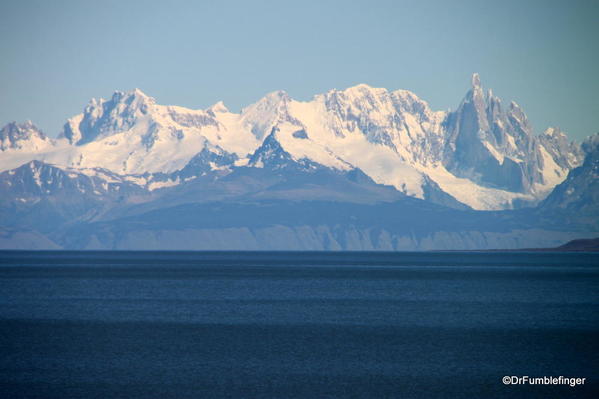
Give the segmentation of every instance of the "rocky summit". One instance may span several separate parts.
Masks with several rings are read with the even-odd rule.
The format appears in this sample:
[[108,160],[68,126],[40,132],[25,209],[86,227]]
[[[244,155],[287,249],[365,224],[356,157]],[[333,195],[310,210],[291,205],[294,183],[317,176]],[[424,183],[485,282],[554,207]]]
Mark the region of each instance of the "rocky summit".
[[0,130],[0,246],[13,248],[300,249],[465,249],[557,246],[570,239],[583,238],[597,231],[597,135],[578,145],[556,126],[536,134],[521,107],[513,101],[505,103],[484,87],[476,73],[465,96],[455,111],[435,111],[414,93],[404,90],[391,91],[363,84],[314,96],[310,101],[296,101],[283,91],[273,92],[237,113],[229,111],[221,101],[204,110],[162,105],[138,89],[116,93],[109,99],[92,99],[79,115],[69,118],[56,138],[48,137],[31,123],[10,123]]

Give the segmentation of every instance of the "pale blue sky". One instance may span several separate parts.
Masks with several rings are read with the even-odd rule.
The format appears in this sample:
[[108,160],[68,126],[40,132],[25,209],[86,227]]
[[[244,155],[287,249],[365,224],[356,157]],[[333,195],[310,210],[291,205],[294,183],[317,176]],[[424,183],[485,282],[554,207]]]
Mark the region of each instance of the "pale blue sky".
[[51,136],[56,136],[67,118],[81,112],[91,97],[109,97],[114,90],[127,90],[138,87],[162,103],[202,109],[222,99],[233,112],[255,101],[268,92],[282,89],[301,101],[332,88],[344,88],[360,83],[392,89],[410,89],[437,109],[456,108],[469,86],[471,72],[479,72],[484,85],[506,100],[514,99],[524,108],[538,133],[548,126],[559,126],[577,140],[599,131],[599,1],[591,1],[306,1],[54,1],[3,1],[0,5],[0,124],[30,119]]

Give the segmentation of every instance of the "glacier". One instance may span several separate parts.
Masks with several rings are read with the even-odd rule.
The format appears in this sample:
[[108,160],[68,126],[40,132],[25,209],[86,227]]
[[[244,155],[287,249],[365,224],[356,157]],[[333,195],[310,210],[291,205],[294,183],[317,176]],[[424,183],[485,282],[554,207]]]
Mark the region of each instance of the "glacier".
[[[597,139],[593,136],[580,145],[555,126],[536,134],[522,109],[515,101],[505,103],[482,85],[479,75],[473,74],[468,91],[455,110],[436,111],[411,91],[376,88],[361,84],[342,90],[334,89],[305,101],[295,100],[283,91],[273,92],[235,114],[221,102],[199,110],[160,104],[139,89],[115,92],[110,99],[92,99],[81,114],[69,118],[55,139],[48,137],[31,122],[8,124],[0,130],[0,247],[34,246],[75,248],[274,249],[468,249],[561,244],[561,240],[585,237],[596,232],[596,167],[594,161]],[[211,212],[228,221],[223,212],[237,214],[237,222],[210,224]],[[572,218],[575,203],[585,210],[578,218]],[[180,211],[194,222],[190,225],[178,217]],[[265,219],[247,218],[244,213],[260,214]],[[316,217],[315,209],[323,211],[322,218]],[[270,217],[262,210],[274,210]],[[415,215],[406,219],[404,212]]]
[[[410,196],[425,199],[426,185],[432,184],[461,203],[479,210],[509,209],[539,202],[576,167],[582,162],[582,153],[578,145],[572,142],[557,128],[550,128],[540,135],[535,135],[523,111],[513,102],[506,107],[490,91],[484,92],[476,73],[469,91],[456,111],[433,111],[426,102],[407,90],[390,91],[362,84],[343,90],[333,90],[316,96],[310,101],[296,101],[283,91],[271,93],[238,113],[231,113],[221,101],[205,110],[193,110],[182,107],[161,105],[138,89],[128,92],[115,92],[110,100],[92,99],[82,113],[69,119],[57,139],[49,139],[30,123],[19,128],[13,123],[3,129],[0,157],[0,171],[13,169],[31,160],[39,160],[59,167],[86,170],[100,168],[137,180],[135,176],[172,173],[183,169],[195,155],[206,149],[224,152],[237,158],[228,166],[248,165],[249,160],[268,138],[276,139],[284,150],[295,160],[306,159],[329,168],[344,170],[358,168],[380,184],[389,185]],[[20,131],[21,137],[15,137],[14,131]]]

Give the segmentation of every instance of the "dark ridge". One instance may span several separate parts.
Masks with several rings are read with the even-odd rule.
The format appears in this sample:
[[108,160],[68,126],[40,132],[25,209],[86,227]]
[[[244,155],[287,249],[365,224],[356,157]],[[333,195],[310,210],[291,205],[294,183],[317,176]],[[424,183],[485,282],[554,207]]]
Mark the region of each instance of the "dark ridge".
[[442,250],[437,252],[599,252],[599,236],[598,238],[586,239],[578,239],[572,240],[558,247],[540,248],[530,248],[508,249],[493,249],[471,250]]
[[570,241],[563,245],[556,248],[557,250],[564,251],[591,251],[595,252],[595,251],[599,252],[599,236],[598,238],[586,239],[578,239]]

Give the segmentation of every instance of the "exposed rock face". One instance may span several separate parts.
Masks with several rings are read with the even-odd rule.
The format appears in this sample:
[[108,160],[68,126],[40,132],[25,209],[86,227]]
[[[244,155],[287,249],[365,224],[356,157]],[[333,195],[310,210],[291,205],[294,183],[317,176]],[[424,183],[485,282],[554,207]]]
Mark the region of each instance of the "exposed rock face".
[[71,143],[77,145],[82,145],[110,135],[116,133],[129,130],[142,118],[150,112],[152,107],[155,103],[154,99],[147,96],[136,88],[133,92],[126,93],[118,91],[114,93],[110,100],[98,99],[93,98],[85,108],[83,113],[72,118],[65,124],[62,134]]
[[590,137],[583,143],[582,147],[586,155],[583,165],[572,170],[565,181],[557,186],[554,190],[540,205],[540,209],[545,211],[556,210],[567,215],[569,220],[574,220],[579,223],[589,224],[592,226],[599,227],[599,133]]
[[[220,102],[205,110],[192,110],[181,107],[160,105],[138,89],[128,92],[115,92],[110,100],[92,100],[82,113],[68,120],[57,143],[49,141],[31,125],[19,129],[12,125],[4,129],[3,147],[6,154],[0,161],[0,170],[11,169],[33,159],[68,168],[102,168],[118,174],[144,176],[145,181],[164,181],[165,176],[182,170],[198,154],[203,152],[227,154],[217,164],[222,171],[237,166],[262,167],[261,156],[284,156],[287,167],[294,163],[315,168],[324,167],[339,171],[360,169],[377,183],[391,186],[407,195],[435,202],[450,198],[475,209],[507,209],[533,204],[543,199],[554,186],[564,180],[569,170],[581,164],[582,156],[578,144],[568,142],[567,137],[557,129],[550,128],[542,136],[535,136],[523,111],[513,102],[506,107],[489,91],[484,93],[479,76],[474,74],[471,89],[455,112],[432,111],[426,102],[407,90],[390,91],[362,84],[343,90],[331,90],[306,102],[296,101],[283,91],[272,92],[235,115]],[[170,179],[169,185],[182,183],[180,179]],[[25,154],[17,148],[31,148]]]
[[501,100],[493,95],[492,91],[484,92],[477,74],[472,78],[472,87],[457,110],[449,114],[445,122],[447,133],[447,140],[445,146],[444,163],[450,171],[458,176],[471,179],[483,185],[523,193],[533,193],[538,190],[537,186],[547,185],[551,182],[545,176],[545,170],[550,167],[544,159],[543,153],[548,154],[551,159],[551,166],[557,166],[557,173],[562,175],[580,163],[581,155],[576,145],[567,141],[557,129],[549,129],[541,138],[535,137],[525,114],[515,102],[511,102],[506,110],[502,105]]
[[87,171],[93,176],[86,175],[76,170],[66,170],[38,161],[32,161],[16,169],[0,173],[0,188],[5,200],[17,197],[38,197],[52,195],[70,196],[77,195],[104,195],[113,194],[117,195],[128,188],[139,192],[143,191],[137,185],[121,180],[119,176],[104,170]]
[[169,250],[258,250],[357,251],[414,251],[447,250],[515,249],[530,248],[553,247],[575,237],[585,237],[584,233],[573,233],[537,230],[524,230],[507,233],[470,231],[459,233],[442,231],[419,237],[411,235],[397,235],[384,231],[359,230],[355,229],[341,230],[323,226],[314,227],[308,226],[293,227],[281,226],[274,226],[256,229],[241,227],[237,228],[151,231],[150,230],[129,232],[116,241],[112,241],[106,236],[100,237],[93,235],[82,249],[106,249],[151,250],[158,248]]
[[[92,220],[110,210],[128,197],[144,194],[144,190],[137,185],[124,180],[119,176],[105,170],[98,169],[86,171],[87,175],[77,170],[65,170],[37,161],[32,161],[16,169],[0,173],[0,213],[1,227],[19,231],[54,233],[66,225],[80,223]],[[27,237],[32,236],[28,232]]]
[[538,136],[538,138],[544,148],[550,155],[558,166],[568,169],[572,169],[580,165],[585,154],[580,145],[577,144],[569,140],[567,135],[558,128],[548,128],[542,134]]
[[[6,125],[0,132],[0,230],[8,233],[0,238],[0,246],[44,236],[42,247],[62,246],[68,248],[269,249],[374,249],[397,250],[509,248],[552,246],[599,230],[598,135],[586,141],[581,148],[556,127],[536,136],[522,109],[514,101],[505,106],[490,90],[485,92],[476,73],[465,99],[454,112],[433,111],[426,102],[407,90],[391,91],[362,84],[343,90],[332,90],[307,101],[296,101],[283,91],[275,92],[234,114],[220,102],[202,111],[160,104],[137,89],[129,92],[117,92],[108,100],[92,100],[82,113],[68,120],[58,141],[49,139],[31,123]],[[555,191],[537,208],[502,212],[479,212],[531,207],[542,201],[557,184]]]
[[597,230],[576,231],[577,226],[571,225],[574,230],[557,230],[528,215],[509,212],[491,213],[451,210],[416,200],[401,199],[387,204],[347,204],[324,201],[303,202],[270,200],[257,202],[232,204],[228,203],[182,204],[174,207],[158,209],[131,217],[109,221],[100,221],[86,225],[74,226],[63,242],[73,248],[136,249],[164,248],[169,249],[276,250],[412,250],[525,248],[558,246],[571,239],[587,237],[597,234]]
[[30,121],[28,121],[22,124],[18,124],[15,122],[9,123],[0,130],[0,152],[8,151],[10,150],[22,152],[22,151],[33,152],[40,151],[45,149],[53,144],[52,140],[50,139]]

